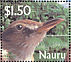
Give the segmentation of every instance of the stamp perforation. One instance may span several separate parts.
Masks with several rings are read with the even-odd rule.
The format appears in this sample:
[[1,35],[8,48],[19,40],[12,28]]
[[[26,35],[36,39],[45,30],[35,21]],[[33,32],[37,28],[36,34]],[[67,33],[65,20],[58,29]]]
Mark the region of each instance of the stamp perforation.
[[17,0],[13,1],[14,0],[8,1],[3,0],[5,1],[0,0],[2,1],[0,2],[71,2],[69,1],[61,1],[63,0],[59,1],[53,1],[55,0],[51,1],[52,0],[49,1],[45,0],[47,1],[43,0],[43,1],[40,0],[36,1],[38,0],[30,1],[31,0],[26,1],[22,0],[23,1],[15,1]]
[[[70,29],[71,29],[70,25],[71,25],[70,23],[71,19],[70,21],[71,16],[70,18],[71,15],[70,12],[71,14],[70,10],[71,12],[70,6],[71,8],[70,4],[71,5],[69,1],[69,35],[71,35],[70,32],[71,32]],[[69,62],[71,58],[71,52],[70,54],[71,48],[71,44],[70,39],[71,41],[71,36],[69,36]]]
[[2,31],[3,33],[2,28],[2,1],[1,3],[1,11],[0,16],[1,14],[0,18],[1,24],[1,35],[0,33],[1,37],[0,41],[1,39],[1,49],[0,47],[1,51],[1,56],[0,60],[2,61]]

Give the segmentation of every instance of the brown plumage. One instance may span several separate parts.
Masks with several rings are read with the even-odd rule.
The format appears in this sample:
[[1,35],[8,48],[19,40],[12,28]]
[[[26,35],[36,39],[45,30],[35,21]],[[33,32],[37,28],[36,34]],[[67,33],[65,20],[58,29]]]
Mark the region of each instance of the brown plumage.
[[32,60],[32,58],[31,58],[37,45],[42,41],[48,31],[55,26],[61,22],[64,21],[63,19],[59,18],[57,19],[53,19],[48,22],[42,22],[42,23],[30,20],[27,19],[23,20],[16,21],[10,24],[7,29],[6,28],[2,34],[3,36],[2,35],[3,39],[2,44],[4,49],[8,50],[8,52],[11,52],[17,57],[8,59],[11,60]]

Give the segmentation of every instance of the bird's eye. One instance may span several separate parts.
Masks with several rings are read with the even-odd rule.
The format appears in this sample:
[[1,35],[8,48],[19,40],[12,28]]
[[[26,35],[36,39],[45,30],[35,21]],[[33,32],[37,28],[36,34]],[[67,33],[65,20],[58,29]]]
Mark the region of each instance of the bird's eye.
[[20,30],[24,27],[22,25],[18,25],[15,27],[19,30]]

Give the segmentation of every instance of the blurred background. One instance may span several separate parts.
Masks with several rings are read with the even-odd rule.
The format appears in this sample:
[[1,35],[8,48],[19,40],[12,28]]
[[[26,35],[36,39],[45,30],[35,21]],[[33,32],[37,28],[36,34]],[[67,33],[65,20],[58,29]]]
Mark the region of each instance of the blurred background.
[[[57,2],[15,2],[17,3],[13,2],[8,2],[4,3],[3,1],[2,5],[3,3],[2,12],[2,28],[3,32],[5,28],[6,29],[10,23],[11,23],[17,20],[28,19],[33,20],[39,22],[43,22],[48,21],[55,18],[63,18],[64,20],[64,21],[53,28],[48,32],[47,33],[46,37],[44,38],[43,42],[40,43],[38,47],[37,45],[34,55],[35,59],[35,62],[37,60],[42,61],[46,60],[42,58],[43,59],[39,59],[38,56],[39,53],[38,52],[39,50],[43,52],[44,50],[48,50],[46,51],[50,53],[56,52],[60,52],[58,53],[63,52],[64,53],[65,51],[65,54],[67,50],[69,45],[68,42],[68,32],[69,30],[68,25],[69,21],[68,20],[69,12],[68,3],[66,2],[62,3],[62,2],[55,3]],[[30,6],[32,11],[31,11],[30,15],[27,16],[23,14],[24,15],[18,16],[13,16],[10,15],[7,17],[5,17],[4,13],[5,15],[5,10],[4,9],[6,5],[10,5],[9,6],[13,5],[14,7],[14,12],[17,12],[17,6],[20,5],[24,5],[22,6],[29,5]],[[0,29],[1,27],[1,20],[0,22]],[[56,36],[51,36],[51,35],[55,35]],[[61,59],[56,59],[59,60],[63,60]],[[50,59],[48,60],[52,60],[54,59]],[[25,10],[28,11],[28,9]],[[9,54],[11,54],[10,52]]]

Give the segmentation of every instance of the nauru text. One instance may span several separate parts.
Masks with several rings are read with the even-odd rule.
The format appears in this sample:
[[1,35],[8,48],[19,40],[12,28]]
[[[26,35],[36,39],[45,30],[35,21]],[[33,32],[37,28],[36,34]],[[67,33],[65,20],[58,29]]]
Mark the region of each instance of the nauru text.
[[46,59],[65,59],[65,57],[66,53],[48,53],[47,51],[43,51],[43,54],[40,50],[39,53],[39,59],[43,59],[41,58]]

